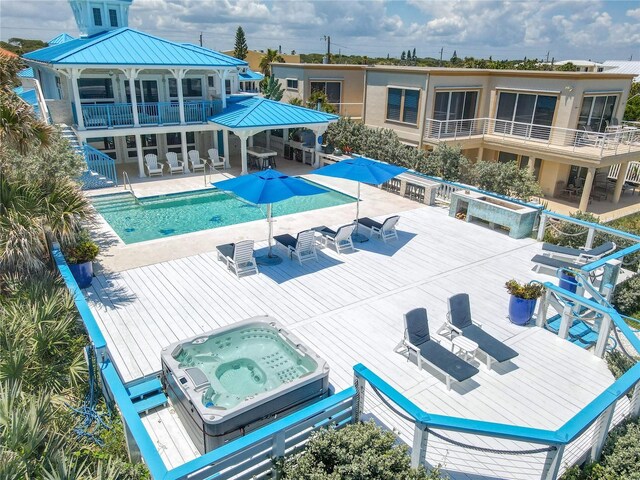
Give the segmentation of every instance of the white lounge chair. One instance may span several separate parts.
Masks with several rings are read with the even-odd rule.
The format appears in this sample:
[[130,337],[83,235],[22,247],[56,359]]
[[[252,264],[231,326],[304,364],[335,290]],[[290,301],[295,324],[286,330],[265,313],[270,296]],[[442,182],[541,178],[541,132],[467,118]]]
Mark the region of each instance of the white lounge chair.
[[345,250],[354,250],[354,246],[351,237],[356,227],[355,223],[342,226],[335,231],[327,227],[317,227],[312,230],[314,230],[322,235],[323,244],[326,248],[328,242],[332,242],[338,254]]
[[163,174],[164,165],[158,162],[158,157],[154,154],[146,154],[144,158],[146,167],[148,172],[148,176],[158,175],[162,176]]
[[166,157],[167,162],[166,163],[169,168],[170,174],[172,175],[175,173],[184,173],[184,162],[178,160],[177,153],[173,152],[167,152]]
[[225,158],[220,156],[217,149],[213,148],[212,148],[208,150],[209,160],[211,164],[211,165],[214,169],[218,167],[224,168],[225,170],[226,166]]
[[239,279],[241,275],[249,273],[258,273],[258,269],[254,257],[254,240],[246,240],[240,242],[221,245],[216,247],[218,259],[225,262],[229,270],[233,270]]
[[380,237],[385,243],[389,240],[398,239],[396,230],[396,226],[400,218],[398,215],[389,217],[381,223],[373,220],[367,217],[361,218],[358,221],[359,224],[369,229],[370,231],[369,237],[376,235]]
[[290,258],[295,255],[301,265],[305,261],[311,259],[317,260],[317,257],[315,245],[315,230],[304,230],[306,231],[299,232],[296,238],[288,234],[279,235],[274,237],[275,241],[286,249]]
[[206,165],[206,161],[200,158],[198,150],[189,150],[188,153],[188,160],[191,165],[191,169],[194,173],[199,170],[204,172],[205,167]]

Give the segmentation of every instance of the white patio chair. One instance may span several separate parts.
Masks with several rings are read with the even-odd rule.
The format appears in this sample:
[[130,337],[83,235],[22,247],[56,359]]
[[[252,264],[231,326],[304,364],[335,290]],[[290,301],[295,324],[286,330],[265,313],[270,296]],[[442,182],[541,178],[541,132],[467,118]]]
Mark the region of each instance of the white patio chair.
[[167,162],[166,163],[169,168],[170,174],[172,175],[175,173],[184,173],[184,162],[178,160],[177,153],[173,152],[167,152],[166,157]]
[[326,247],[329,241],[333,243],[337,253],[339,254],[346,250],[354,250],[354,246],[352,240],[352,235],[356,227],[355,223],[342,226],[335,231],[326,227],[314,229],[322,235],[323,244]]
[[164,165],[158,162],[158,157],[154,154],[146,154],[144,157],[145,163],[149,176],[158,175],[162,176],[163,174]]
[[288,234],[279,235],[274,237],[275,241],[286,249],[290,258],[295,255],[301,265],[305,261],[311,259],[317,260],[317,257],[315,245],[315,230],[304,230],[306,231],[299,232],[296,238]]
[[358,223],[370,230],[369,236],[378,235],[385,243],[389,240],[398,239],[396,230],[396,226],[400,218],[399,216],[390,216],[383,223],[377,222],[367,217],[358,219]]
[[204,172],[205,167],[206,165],[206,161],[200,158],[198,150],[189,150],[188,153],[188,160],[191,165],[191,168],[194,173],[199,170]]
[[212,148],[208,150],[209,160],[211,164],[214,169],[218,167],[224,168],[225,170],[226,166],[225,158],[220,156],[217,149],[213,148]]
[[248,273],[258,273],[258,269],[254,257],[254,240],[246,240],[237,243],[233,243],[222,245],[216,247],[219,260],[225,261],[228,269],[233,271],[239,279],[241,275]]

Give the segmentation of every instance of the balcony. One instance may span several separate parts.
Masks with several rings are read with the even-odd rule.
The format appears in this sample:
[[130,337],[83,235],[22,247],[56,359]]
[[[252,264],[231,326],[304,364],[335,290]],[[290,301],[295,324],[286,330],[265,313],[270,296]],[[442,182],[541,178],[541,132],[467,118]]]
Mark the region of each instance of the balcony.
[[[85,129],[104,129],[134,127],[133,105],[129,103],[115,103],[113,104],[88,104],[82,105],[82,111]],[[179,106],[178,102],[158,102],[154,103],[137,103],[137,109],[139,126],[152,126],[181,125]],[[186,124],[206,123],[208,117],[222,112],[222,100],[214,100],[210,101],[184,101],[184,116]],[[78,124],[74,105],[72,109],[74,116],[74,123]]]
[[452,142],[461,143],[463,148],[488,147],[525,147],[533,152],[538,152],[563,156],[578,157],[583,159],[600,161],[607,157],[629,155],[620,161],[629,160],[640,152],[640,128],[628,125],[617,126],[603,133],[501,120],[490,118],[476,118],[474,119],[442,121],[431,119],[426,119],[424,137],[426,143]]

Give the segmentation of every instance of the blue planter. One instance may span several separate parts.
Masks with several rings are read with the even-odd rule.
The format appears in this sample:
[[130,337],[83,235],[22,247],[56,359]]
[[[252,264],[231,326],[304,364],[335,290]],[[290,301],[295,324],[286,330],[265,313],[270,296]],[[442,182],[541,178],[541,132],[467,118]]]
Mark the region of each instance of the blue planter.
[[511,322],[517,325],[526,325],[531,319],[535,310],[537,299],[523,299],[512,295],[509,304],[509,318]]
[[571,276],[564,272],[561,272],[559,279],[559,287],[576,294],[577,289],[577,285],[578,285],[576,277]]
[[86,288],[90,286],[93,278],[93,273],[92,262],[86,262],[81,264],[72,264],[68,265],[71,272],[79,287],[82,288]]

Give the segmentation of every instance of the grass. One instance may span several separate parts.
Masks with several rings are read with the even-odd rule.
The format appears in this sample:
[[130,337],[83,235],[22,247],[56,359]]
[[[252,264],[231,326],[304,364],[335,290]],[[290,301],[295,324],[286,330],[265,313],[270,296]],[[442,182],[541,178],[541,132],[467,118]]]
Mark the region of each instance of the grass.
[[609,226],[631,233],[638,235],[640,235],[640,212],[638,212],[609,222]]

